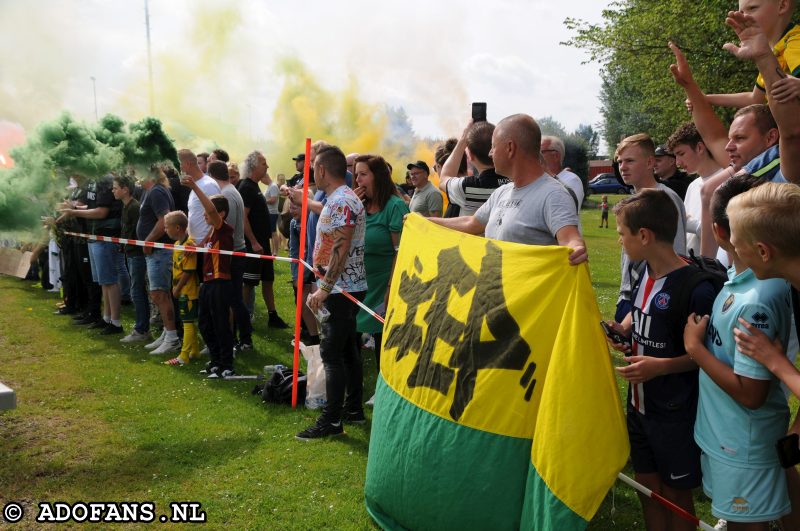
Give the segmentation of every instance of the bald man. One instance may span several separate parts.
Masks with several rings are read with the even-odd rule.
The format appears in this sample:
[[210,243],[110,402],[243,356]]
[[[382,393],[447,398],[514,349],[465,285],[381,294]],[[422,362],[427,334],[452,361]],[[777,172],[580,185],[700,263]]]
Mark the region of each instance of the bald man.
[[485,234],[488,238],[534,245],[560,245],[574,249],[569,258],[570,264],[575,265],[586,261],[588,256],[584,242],[580,234],[578,213],[573,198],[563,185],[547,174],[541,162],[541,130],[533,118],[524,114],[516,114],[499,121],[492,136],[492,148],[490,153],[497,173],[508,177],[512,182],[498,188],[474,215],[451,218],[428,218],[433,222],[449,228],[476,235]]

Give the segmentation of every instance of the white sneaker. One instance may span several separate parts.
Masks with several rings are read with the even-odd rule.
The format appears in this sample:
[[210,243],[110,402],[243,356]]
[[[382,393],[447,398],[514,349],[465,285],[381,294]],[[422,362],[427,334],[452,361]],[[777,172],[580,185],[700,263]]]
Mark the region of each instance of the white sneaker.
[[727,521],[723,519],[719,519],[717,523],[714,528],[715,530],[719,530],[723,531],[727,530]]
[[147,341],[152,339],[149,333],[141,333],[134,329],[132,332],[120,340],[121,343],[131,343]]
[[158,348],[150,352],[151,355],[157,355],[169,353],[175,351],[179,351],[182,345],[180,339],[176,337],[176,338],[172,340],[164,339]]
[[374,404],[375,396],[373,393],[373,396],[364,404],[369,407],[374,407]]
[[162,334],[154,341],[146,345],[145,344],[145,349],[150,350],[156,349],[156,348],[160,347],[164,340],[166,336],[166,329],[162,330]]
[[208,356],[210,353],[208,346],[206,345],[199,353],[199,355],[204,356]]

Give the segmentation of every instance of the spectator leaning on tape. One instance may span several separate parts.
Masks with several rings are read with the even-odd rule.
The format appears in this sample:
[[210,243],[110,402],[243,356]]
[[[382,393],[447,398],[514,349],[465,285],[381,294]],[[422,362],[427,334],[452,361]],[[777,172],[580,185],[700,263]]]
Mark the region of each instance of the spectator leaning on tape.
[[[154,354],[162,354],[178,350],[181,345],[177,333],[174,305],[171,294],[172,288],[171,274],[172,270],[172,250],[146,247],[144,249],[150,297],[159,310],[164,326],[162,333],[159,338],[144,346]],[[142,199],[137,226],[137,238],[141,240],[165,243],[171,243],[171,239],[165,233],[165,216],[174,209],[173,196],[167,188],[168,182],[167,177],[160,167],[152,166],[150,171],[142,177],[142,186],[145,191]]]
[[[123,333],[120,319],[121,297],[118,281],[117,258],[119,251],[118,245],[110,242],[92,240],[88,243],[92,280],[101,286],[103,299],[103,317],[89,327],[100,330],[103,335]],[[86,198],[86,209],[67,209],[62,211],[65,215],[87,219],[88,230],[93,235],[117,237],[120,235],[122,204],[112,193],[113,176],[109,174],[99,179],[88,182]]]

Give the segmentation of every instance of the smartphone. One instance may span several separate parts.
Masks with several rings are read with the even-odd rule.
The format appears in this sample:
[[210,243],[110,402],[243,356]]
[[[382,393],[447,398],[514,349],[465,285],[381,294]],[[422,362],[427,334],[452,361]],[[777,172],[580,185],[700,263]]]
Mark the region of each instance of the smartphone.
[[795,432],[778,440],[776,444],[776,448],[780,462],[783,468],[790,468],[800,463],[800,437]]
[[487,102],[472,102],[472,116],[473,122],[485,122],[486,120]]
[[605,335],[615,343],[626,345],[630,345],[630,339],[624,336],[615,330],[604,321],[601,321],[600,324],[604,331]]

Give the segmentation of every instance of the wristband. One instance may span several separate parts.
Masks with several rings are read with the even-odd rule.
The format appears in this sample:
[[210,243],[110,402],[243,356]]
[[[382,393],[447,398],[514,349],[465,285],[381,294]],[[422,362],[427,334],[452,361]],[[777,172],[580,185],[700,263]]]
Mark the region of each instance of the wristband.
[[324,291],[330,294],[333,289],[334,285],[325,281],[326,280],[322,279],[319,282],[319,288]]

